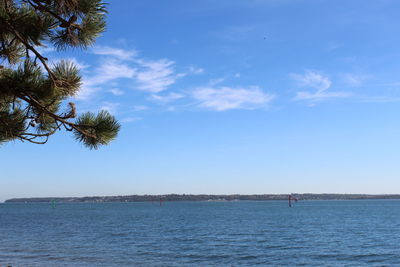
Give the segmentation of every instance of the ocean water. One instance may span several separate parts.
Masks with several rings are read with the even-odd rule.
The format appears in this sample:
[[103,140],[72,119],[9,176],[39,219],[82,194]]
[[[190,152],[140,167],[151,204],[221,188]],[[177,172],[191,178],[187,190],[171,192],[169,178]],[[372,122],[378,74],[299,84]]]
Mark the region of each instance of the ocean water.
[[300,201],[289,209],[285,201],[239,202],[167,202],[162,206],[150,203],[83,203],[47,204],[0,204],[0,266],[118,266],[320,266],[400,266],[400,201],[374,200],[362,200],[360,201]]

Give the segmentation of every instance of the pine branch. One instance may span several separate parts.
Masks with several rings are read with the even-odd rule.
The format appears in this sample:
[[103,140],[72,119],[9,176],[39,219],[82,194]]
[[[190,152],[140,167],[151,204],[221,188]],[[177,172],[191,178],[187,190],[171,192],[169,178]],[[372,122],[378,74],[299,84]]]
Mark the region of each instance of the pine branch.
[[18,95],[18,97],[26,102],[31,105],[34,106],[42,111],[59,122],[64,125],[66,125],[86,136],[97,139],[97,136],[90,133],[79,128],[86,125],[79,125],[72,123],[48,110],[45,106],[43,106],[35,99],[31,96],[27,95],[29,96]]
[[7,21],[5,21],[5,22],[9,28],[18,40],[25,45],[25,47],[33,52],[38,59],[39,57],[39,59],[46,70],[48,72],[49,76],[53,81],[56,85],[56,80],[53,73],[52,72],[48,65],[47,66],[46,58],[41,55],[33,46],[29,44],[29,42],[25,40],[13,26]]
[[[67,131],[72,131],[76,139],[92,149],[108,143],[116,137],[120,127],[114,116],[105,111],[101,111],[97,115],[89,112],[83,114],[76,118],[77,114],[74,103],[70,103],[67,111],[59,112],[60,105],[66,98],[74,95],[81,87],[81,77],[77,68],[69,62],[61,61],[51,67],[47,64],[48,59],[39,52],[36,47],[42,46],[43,41],[48,41],[58,48],[75,47],[86,47],[93,44],[95,40],[105,28],[104,14],[106,13],[105,4],[100,0],[91,0],[73,1],[66,3],[55,0],[0,0],[0,56],[2,60],[8,60],[8,66],[0,66],[0,143],[17,139],[37,144],[46,144],[50,136],[63,128]],[[37,58],[45,70],[46,76],[37,63]],[[23,60],[22,64],[16,64]]]
[[75,27],[79,29],[80,29],[80,26],[73,23],[77,20],[76,16],[71,16],[71,17],[68,21],[63,18],[52,11],[42,4],[37,0],[31,0],[36,4],[34,4],[29,0],[24,1],[27,2],[32,6],[32,7],[40,12],[46,12],[53,16],[55,18],[60,22],[60,27],[64,28],[68,28],[71,26]]

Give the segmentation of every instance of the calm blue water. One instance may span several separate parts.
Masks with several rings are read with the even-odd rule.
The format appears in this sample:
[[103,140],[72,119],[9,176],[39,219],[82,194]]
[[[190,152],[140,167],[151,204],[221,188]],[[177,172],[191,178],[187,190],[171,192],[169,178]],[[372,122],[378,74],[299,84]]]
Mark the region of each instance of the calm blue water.
[[285,201],[255,202],[168,202],[162,207],[148,203],[85,203],[57,204],[54,209],[51,204],[0,204],[0,266],[10,265],[17,266],[230,266],[400,266],[400,201],[373,200],[375,201],[302,201],[289,209]]

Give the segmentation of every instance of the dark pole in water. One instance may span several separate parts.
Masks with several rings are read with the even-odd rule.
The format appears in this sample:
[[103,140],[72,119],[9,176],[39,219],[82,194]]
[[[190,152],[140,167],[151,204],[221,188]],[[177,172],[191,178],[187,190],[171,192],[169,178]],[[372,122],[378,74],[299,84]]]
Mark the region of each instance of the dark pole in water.
[[288,194],[288,203],[289,207],[292,207],[292,201],[297,202],[298,200],[298,199],[290,194],[289,196]]

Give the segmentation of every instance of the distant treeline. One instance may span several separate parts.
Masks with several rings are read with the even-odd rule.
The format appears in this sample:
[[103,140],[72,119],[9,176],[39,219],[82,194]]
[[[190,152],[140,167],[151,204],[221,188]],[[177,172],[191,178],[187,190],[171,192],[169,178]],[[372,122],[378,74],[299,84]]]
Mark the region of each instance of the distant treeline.
[[[15,198],[4,201],[7,203],[19,203],[57,202],[131,202],[164,201],[255,201],[278,200],[287,200],[289,195],[287,194],[268,194],[246,195],[235,194],[231,195],[212,195],[202,194],[198,195],[186,194],[168,194],[166,195],[140,195],[118,196],[104,196],[82,197],[65,197],[61,198],[57,197],[35,198]],[[308,193],[304,194],[290,194],[299,200],[350,200],[373,199],[400,199],[400,195],[396,194],[386,195],[351,194],[315,194]]]

